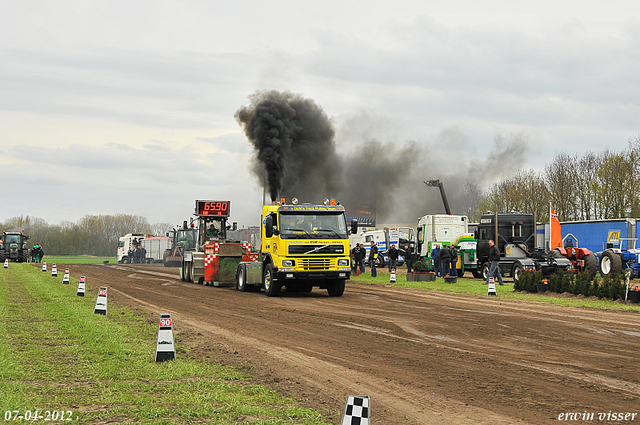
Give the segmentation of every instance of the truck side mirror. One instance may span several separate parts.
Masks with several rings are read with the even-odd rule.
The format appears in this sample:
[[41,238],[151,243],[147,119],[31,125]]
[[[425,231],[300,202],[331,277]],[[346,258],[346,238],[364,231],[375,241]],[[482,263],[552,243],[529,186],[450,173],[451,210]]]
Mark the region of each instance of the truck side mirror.
[[270,215],[265,218],[265,235],[268,239],[269,238],[273,236],[273,217]]
[[358,223],[356,219],[352,219],[351,224],[351,234],[357,234],[358,224]]

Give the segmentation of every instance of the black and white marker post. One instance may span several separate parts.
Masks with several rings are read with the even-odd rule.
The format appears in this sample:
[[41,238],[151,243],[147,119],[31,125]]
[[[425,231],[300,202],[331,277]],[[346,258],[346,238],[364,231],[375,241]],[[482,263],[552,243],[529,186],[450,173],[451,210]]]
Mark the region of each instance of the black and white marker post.
[[157,340],[157,345],[155,357],[155,362],[162,362],[168,360],[174,360],[176,356],[173,335],[171,314],[161,314],[159,324],[159,328]]
[[69,278],[69,270],[70,269],[66,268],[64,273],[62,283],[64,284],[68,284],[70,283]]
[[8,259],[5,259],[4,264],[4,268],[8,268],[9,264],[9,263]]
[[94,310],[94,314],[98,314],[107,315],[107,287],[100,287],[99,290],[96,303]]
[[46,261],[44,262],[43,263],[42,268],[42,272],[46,272],[47,270],[47,265]]
[[54,263],[52,266],[52,271],[51,276],[53,277],[57,277],[57,265]]
[[[81,276],[77,290],[77,296],[85,297],[85,276]],[[106,295],[105,297],[105,312],[106,310]],[[69,283],[68,280],[68,276],[67,278],[67,282],[65,283]]]
[[488,291],[487,295],[493,296],[497,296],[496,286],[495,285],[495,281],[493,277],[489,278]]

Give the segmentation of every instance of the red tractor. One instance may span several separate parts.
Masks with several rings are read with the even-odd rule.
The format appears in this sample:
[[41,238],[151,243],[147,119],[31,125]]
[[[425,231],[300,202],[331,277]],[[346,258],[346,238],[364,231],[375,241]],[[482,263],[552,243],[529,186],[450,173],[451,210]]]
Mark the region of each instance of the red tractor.
[[575,271],[585,271],[589,273],[591,279],[593,279],[598,271],[598,263],[595,254],[589,250],[585,248],[574,247],[573,240],[575,239],[577,246],[577,238],[569,233],[563,240],[564,244],[564,248],[560,247],[553,250],[553,256],[556,258],[567,258],[571,263]]

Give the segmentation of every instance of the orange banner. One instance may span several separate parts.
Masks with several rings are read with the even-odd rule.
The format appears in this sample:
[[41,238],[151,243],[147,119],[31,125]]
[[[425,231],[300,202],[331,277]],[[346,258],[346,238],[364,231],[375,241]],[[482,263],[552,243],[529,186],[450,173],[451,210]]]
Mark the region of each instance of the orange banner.
[[550,249],[552,250],[558,247],[562,247],[561,225],[557,216],[550,203]]

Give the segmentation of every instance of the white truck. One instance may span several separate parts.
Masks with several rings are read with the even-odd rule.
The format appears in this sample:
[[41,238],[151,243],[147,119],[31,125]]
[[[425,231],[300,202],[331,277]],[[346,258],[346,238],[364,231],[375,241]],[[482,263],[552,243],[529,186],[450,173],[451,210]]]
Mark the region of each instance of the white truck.
[[[459,257],[457,266],[459,270],[457,276],[462,276],[466,270],[470,270],[474,276],[478,277],[479,273],[477,269],[476,246],[477,244],[473,236],[469,231],[469,225],[467,216],[462,215],[440,214],[426,215],[419,218],[417,229],[417,251],[419,258],[428,259],[431,257],[431,252],[438,244],[441,248],[443,243],[455,243],[458,249]],[[433,271],[433,263],[428,261],[429,269]]]
[[[351,250],[357,242],[363,244],[367,252],[364,261],[369,262],[369,254],[371,247],[372,240],[378,248],[380,254],[376,260],[376,266],[380,267],[389,263],[388,250],[393,244],[401,253],[404,248],[405,244],[413,245],[415,241],[414,229],[410,227],[386,227],[382,229],[374,228],[363,228],[356,234],[350,236],[350,242]],[[404,264],[404,259],[400,253],[398,260],[398,265]]]
[[154,263],[163,262],[163,258],[166,251],[171,249],[172,242],[170,237],[145,237],[141,242],[141,246],[145,248],[146,252],[145,259],[145,263]]
[[138,233],[129,233],[131,234],[126,234],[119,238],[117,250],[117,263],[129,263],[129,258],[128,253],[130,249],[134,250],[140,243],[145,238],[150,235]]

